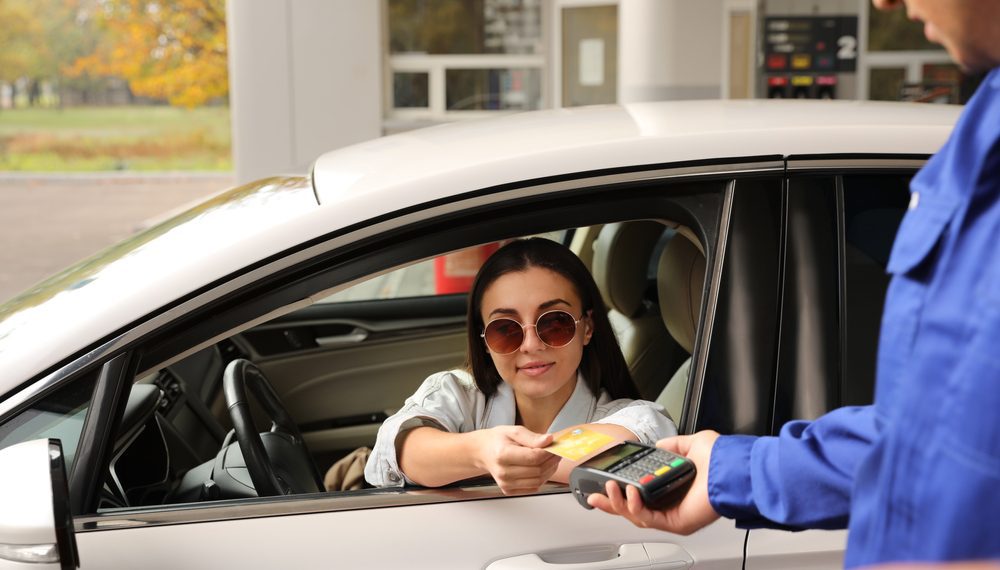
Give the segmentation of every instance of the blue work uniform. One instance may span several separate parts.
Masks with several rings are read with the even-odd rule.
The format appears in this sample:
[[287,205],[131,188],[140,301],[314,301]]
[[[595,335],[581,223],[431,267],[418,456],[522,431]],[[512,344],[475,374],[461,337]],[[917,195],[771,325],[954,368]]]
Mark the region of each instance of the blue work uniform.
[[1000,559],[1000,67],[990,72],[966,106],[949,140],[912,180],[910,205],[897,234],[887,269],[891,275],[880,335],[875,402],[872,406],[839,408],[813,421],[789,421],[777,437],[722,436],[713,447],[708,480],[710,501],[715,510],[743,527],[849,529],[845,566],[850,567],[886,561]]

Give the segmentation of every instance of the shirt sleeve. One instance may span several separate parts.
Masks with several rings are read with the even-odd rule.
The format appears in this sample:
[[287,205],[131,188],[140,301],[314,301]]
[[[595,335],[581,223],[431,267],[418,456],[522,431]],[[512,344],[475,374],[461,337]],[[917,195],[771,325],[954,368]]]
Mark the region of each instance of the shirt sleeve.
[[398,487],[415,483],[404,475],[398,464],[397,452],[399,437],[407,431],[417,427],[430,426],[454,433],[471,431],[478,401],[478,391],[468,375],[460,371],[437,373],[427,378],[397,412],[384,421],[378,432],[374,447],[365,467],[365,478],[369,484],[379,487]]
[[852,486],[857,469],[872,447],[877,431],[874,409],[870,406],[839,408],[813,421],[793,421],[784,425],[777,437],[758,437],[737,435],[719,437],[713,447],[710,461],[708,482],[709,500],[715,510],[723,516],[734,519],[739,528],[828,529],[844,529],[848,522]]
[[660,439],[677,435],[677,429],[662,406],[653,402],[642,400],[618,399],[604,403],[598,402],[593,419],[594,423],[604,423],[618,425],[631,431],[643,444],[654,445]]

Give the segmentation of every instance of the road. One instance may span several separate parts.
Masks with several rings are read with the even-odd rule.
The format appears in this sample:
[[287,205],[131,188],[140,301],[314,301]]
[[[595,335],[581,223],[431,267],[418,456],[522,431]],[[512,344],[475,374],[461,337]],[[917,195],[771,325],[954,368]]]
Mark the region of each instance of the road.
[[190,174],[138,175],[133,174],[29,176],[11,173],[0,173],[0,303],[58,271],[111,245],[172,212],[233,185],[232,174]]

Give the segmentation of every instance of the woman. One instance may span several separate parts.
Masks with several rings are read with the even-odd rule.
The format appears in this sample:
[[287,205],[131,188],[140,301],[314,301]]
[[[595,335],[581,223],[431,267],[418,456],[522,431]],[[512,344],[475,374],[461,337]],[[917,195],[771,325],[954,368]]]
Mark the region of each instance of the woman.
[[375,486],[398,486],[408,483],[434,487],[477,476],[491,475],[505,494],[533,492],[548,480],[566,481],[573,464],[543,449],[553,442],[553,433],[581,426],[612,436],[615,441],[636,440],[649,444],[676,433],[676,428],[659,405],[640,400],[611,327],[604,303],[590,273],[576,255],[562,245],[539,237],[511,242],[494,253],[481,268],[469,294],[468,323],[468,369],[472,372],[452,371],[433,374],[380,429],[374,449],[365,467],[365,478]]

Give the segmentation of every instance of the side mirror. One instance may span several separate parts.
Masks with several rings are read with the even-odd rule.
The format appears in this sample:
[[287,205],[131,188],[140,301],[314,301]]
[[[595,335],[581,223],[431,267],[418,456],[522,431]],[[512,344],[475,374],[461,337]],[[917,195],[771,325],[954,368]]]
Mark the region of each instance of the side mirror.
[[17,444],[0,450],[0,558],[0,569],[29,568],[36,570],[66,570],[78,568],[79,562],[72,522],[66,473],[61,444],[58,439],[40,439]]

